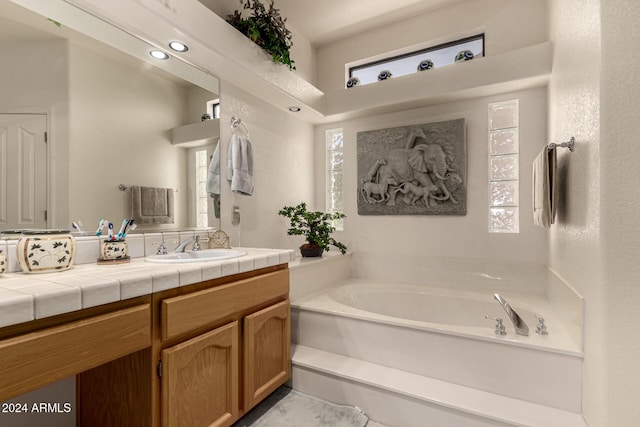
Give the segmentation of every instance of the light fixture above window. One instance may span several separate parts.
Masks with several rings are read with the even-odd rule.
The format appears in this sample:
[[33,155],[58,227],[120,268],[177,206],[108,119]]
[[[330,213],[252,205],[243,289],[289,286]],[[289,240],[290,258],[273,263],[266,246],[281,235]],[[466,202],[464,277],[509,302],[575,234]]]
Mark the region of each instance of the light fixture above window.
[[169,55],[166,53],[162,51],[158,50],[152,50],[148,53],[154,58],[160,60],[165,60],[169,59]]
[[297,106],[292,106],[288,107],[288,110],[292,112],[297,112],[301,111],[301,108]]
[[187,52],[190,48],[185,44],[181,42],[177,41],[173,41],[168,44],[171,49],[178,52]]

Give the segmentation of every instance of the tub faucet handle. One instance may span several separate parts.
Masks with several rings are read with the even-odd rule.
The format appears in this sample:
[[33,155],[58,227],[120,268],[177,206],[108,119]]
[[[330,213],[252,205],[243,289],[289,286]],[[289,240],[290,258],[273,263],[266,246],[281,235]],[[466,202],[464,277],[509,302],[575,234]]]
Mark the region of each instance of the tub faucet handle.
[[536,314],[535,316],[538,321],[538,323],[536,327],[536,333],[540,335],[548,335],[548,331],[546,326],[544,322],[545,322],[544,318]]
[[502,336],[507,334],[506,331],[505,327],[501,318],[495,318],[488,315],[484,315],[486,319],[490,319],[496,321],[495,329],[494,332],[496,335],[500,335]]

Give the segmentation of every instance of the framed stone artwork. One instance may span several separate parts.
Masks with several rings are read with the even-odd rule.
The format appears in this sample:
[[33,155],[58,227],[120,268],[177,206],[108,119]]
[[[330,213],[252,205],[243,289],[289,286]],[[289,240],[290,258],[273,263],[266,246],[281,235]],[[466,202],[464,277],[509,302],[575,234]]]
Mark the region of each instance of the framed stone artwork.
[[359,132],[357,134],[357,161],[358,183],[357,205],[359,215],[466,215],[467,198],[466,193],[466,174],[467,166],[464,118],[446,121]]

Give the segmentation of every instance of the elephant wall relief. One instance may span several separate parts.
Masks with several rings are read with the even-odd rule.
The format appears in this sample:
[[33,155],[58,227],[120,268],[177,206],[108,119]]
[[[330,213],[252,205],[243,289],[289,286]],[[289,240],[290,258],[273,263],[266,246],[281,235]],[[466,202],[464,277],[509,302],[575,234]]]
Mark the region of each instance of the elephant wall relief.
[[358,199],[358,214],[363,215],[466,215],[466,174],[467,164],[464,118],[447,121],[360,132],[357,135]]

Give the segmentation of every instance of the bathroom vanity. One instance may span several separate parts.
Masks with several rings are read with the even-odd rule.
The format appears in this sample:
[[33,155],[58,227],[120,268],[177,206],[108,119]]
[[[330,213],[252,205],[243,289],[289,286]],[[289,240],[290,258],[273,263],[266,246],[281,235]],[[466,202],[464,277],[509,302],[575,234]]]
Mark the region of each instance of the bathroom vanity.
[[[289,272],[286,255],[266,263],[266,254],[256,258],[253,269],[173,287],[132,298],[12,325],[0,329],[0,402],[72,375],[76,375],[77,397],[74,408],[78,426],[120,425],[151,426],[229,426],[290,377]],[[152,276],[158,269],[157,265],[141,262],[136,275],[148,268]],[[179,272],[192,272],[195,267],[172,266]],[[227,265],[246,263],[249,255],[237,261],[226,261]],[[123,279],[132,274],[125,268],[121,270]]]

